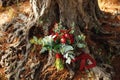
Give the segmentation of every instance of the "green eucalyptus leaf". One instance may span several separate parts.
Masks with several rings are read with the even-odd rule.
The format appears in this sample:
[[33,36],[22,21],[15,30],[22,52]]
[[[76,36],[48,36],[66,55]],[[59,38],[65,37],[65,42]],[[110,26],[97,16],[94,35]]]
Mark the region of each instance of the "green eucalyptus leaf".
[[69,57],[69,54],[67,53],[63,55],[66,59]]
[[65,59],[66,57],[66,63],[70,64],[71,60],[74,59],[74,55],[73,51],[70,51],[66,52],[63,56]]
[[41,45],[42,44],[41,39],[38,39],[38,44]]
[[30,42],[32,44],[36,43],[35,42],[34,39],[31,39]]
[[35,36],[33,36],[34,42],[34,44],[38,44],[38,38]]
[[74,56],[72,55],[74,55],[73,51],[68,51],[63,55],[65,58],[72,57],[70,55]]
[[74,49],[71,45],[62,45],[62,47],[60,51],[62,54],[67,53],[65,52],[70,51]]
[[87,46],[83,43],[78,43],[77,46],[79,48],[85,48]]
[[62,48],[66,45],[61,45],[60,51],[63,55],[64,53],[64,48]]
[[43,46],[47,45],[47,41],[44,37],[42,40],[42,44]]
[[43,46],[47,48],[47,50],[52,50],[52,46],[48,45]]
[[59,52],[61,47],[61,45],[59,44],[55,45],[53,45],[54,49],[55,52]]
[[73,55],[69,55],[70,58],[73,59],[74,59],[74,56]]
[[73,50],[73,47],[69,45],[68,45],[64,47],[64,52],[66,53],[68,51]]
[[53,39],[52,36],[48,36],[44,37],[41,41],[41,42],[43,46],[47,45],[51,45],[51,47],[53,43]]
[[73,28],[70,32],[72,35],[74,32]]
[[75,23],[74,22],[70,25],[73,27],[75,27]]
[[40,54],[45,52],[46,50],[47,52],[47,48],[46,47],[42,47],[42,50],[41,48]]
[[78,39],[82,41],[86,40],[85,39],[85,37],[82,33],[81,35],[78,35]]
[[33,36],[33,38],[35,41],[36,43],[37,41],[38,40],[36,36]]

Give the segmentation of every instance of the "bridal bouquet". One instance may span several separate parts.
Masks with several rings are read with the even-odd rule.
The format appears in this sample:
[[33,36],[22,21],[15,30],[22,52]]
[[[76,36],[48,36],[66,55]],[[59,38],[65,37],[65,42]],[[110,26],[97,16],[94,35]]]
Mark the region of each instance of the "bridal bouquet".
[[51,52],[55,54],[54,58],[55,57],[56,58],[55,63],[55,67],[58,69],[56,70],[60,70],[64,69],[64,64],[71,64],[72,60],[75,60],[75,54],[74,52],[76,47],[81,48],[85,48],[86,46],[85,40],[85,36],[82,34],[76,36],[74,33],[75,29],[74,31],[74,27],[72,27],[68,29],[67,29],[59,23],[55,23],[54,26],[54,28],[50,30],[50,34],[46,36],[45,36],[42,38],[38,38],[34,36],[33,39],[30,40],[31,43],[38,44],[42,46],[42,48],[40,52],[40,53],[44,53],[46,51],[53,51]]

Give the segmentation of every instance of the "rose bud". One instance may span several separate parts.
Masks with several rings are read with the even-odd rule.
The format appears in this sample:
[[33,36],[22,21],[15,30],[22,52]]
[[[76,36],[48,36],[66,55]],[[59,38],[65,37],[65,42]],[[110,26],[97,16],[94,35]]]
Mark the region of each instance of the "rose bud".
[[63,36],[60,40],[61,43],[65,44],[66,42],[66,40]]
[[70,34],[66,33],[64,34],[65,38],[70,38]]

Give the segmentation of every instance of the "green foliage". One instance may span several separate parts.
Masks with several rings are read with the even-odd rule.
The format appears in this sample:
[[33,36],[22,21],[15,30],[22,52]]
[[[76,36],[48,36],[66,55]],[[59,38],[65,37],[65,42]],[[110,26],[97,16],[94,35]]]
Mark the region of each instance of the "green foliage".
[[85,37],[82,33],[81,35],[78,35],[78,40],[83,41],[85,41]]
[[78,42],[77,47],[81,48],[85,48],[86,46],[87,45],[83,43],[79,43]]
[[74,52],[70,50],[68,51],[64,54],[64,58],[66,58],[66,63],[70,64],[72,59],[74,59]]
[[77,41],[78,41],[76,45],[77,45],[78,48],[85,48],[86,46],[85,40],[85,36],[82,34],[80,35],[79,35],[76,37]]
[[61,49],[60,50],[62,54],[63,54],[69,51],[74,50],[73,46],[69,45],[62,45]]
[[48,50],[47,49],[46,47],[42,47],[42,48],[40,52],[41,53],[43,53]]
[[73,46],[69,45],[62,45],[62,48],[60,50],[64,57],[65,59],[66,57],[66,63],[70,64],[72,59],[74,59],[74,50]]
[[34,44],[38,44],[38,38],[36,36],[32,36],[34,37],[30,40],[30,43]]
[[57,52],[60,53],[61,45],[62,44],[54,44],[53,46],[53,50],[56,54]]

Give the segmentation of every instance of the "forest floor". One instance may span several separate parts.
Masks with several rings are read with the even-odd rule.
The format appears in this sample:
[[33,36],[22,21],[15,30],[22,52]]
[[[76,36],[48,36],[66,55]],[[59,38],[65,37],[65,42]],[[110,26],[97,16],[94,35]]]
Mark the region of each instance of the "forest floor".
[[[102,28],[107,31],[111,31],[115,34],[114,35],[109,37],[103,36],[102,38],[100,37],[97,38],[102,40],[107,39],[115,39],[120,40],[120,35],[118,37],[118,34],[120,34],[120,26],[119,25],[117,26],[118,25],[114,26],[110,26],[111,23],[115,23],[116,24],[120,23],[120,6],[116,4],[114,5],[111,6],[113,7],[106,5],[102,8],[102,9],[105,14],[106,14],[106,18],[104,19],[100,19],[100,21],[106,23],[104,24],[103,24]],[[5,23],[9,22],[10,21],[18,15],[18,13],[22,13],[28,16],[30,11],[30,6],[28,1],[26,2],[17,4],[17,5],[10,6],[5,8],[0,8],[0,26]],[[114,80],[119,80],[120,78],[120,65],[119,60],[120,62],[120,56],[115,56],[113,59],[112,57],[111,64],[114,68],[117,75],[114,78]],[[4,76],[5,75],[4,70],[4,68],[0,68],[0,80],[6,80]],[[89,37],[87,41],[89,45],[99,44],[101,44],[96,42],[98,41],[93,40],[90,38]],[[58,74],[60,74],[64,76],[67,75],[67,71],[65,74],[65,70],[64,72],[63,70],[64,74],[62,72]],[[76,79],[74,80],[76,80],[81,76],[77,75],[76,75]],[[55,68],[50,68],[50,70],[54,69]],[[54,75],[55,75],[59,73],[54,73]],[[83,72],[82,74],[84,74]],[[52,77],[54,77],[53,75]]]

